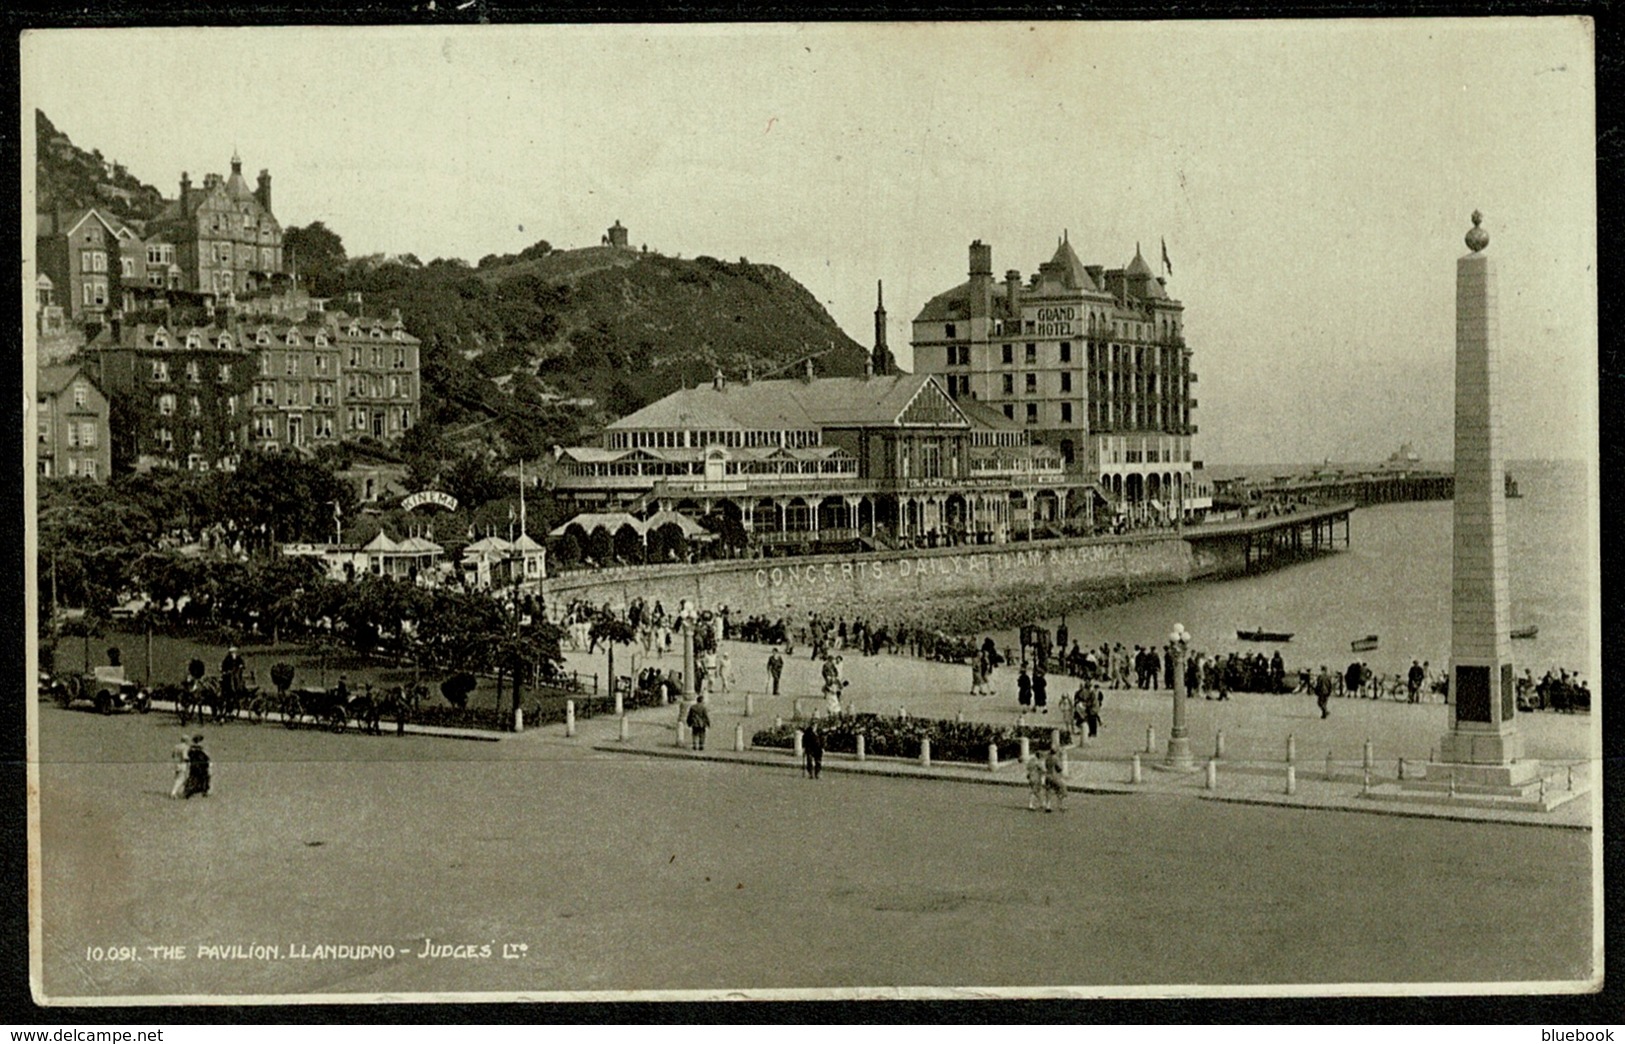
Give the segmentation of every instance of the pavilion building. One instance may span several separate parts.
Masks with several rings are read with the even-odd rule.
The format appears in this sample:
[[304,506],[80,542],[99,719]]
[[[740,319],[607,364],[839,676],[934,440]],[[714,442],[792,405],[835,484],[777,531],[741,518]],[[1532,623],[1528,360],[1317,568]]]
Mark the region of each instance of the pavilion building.
[[926,374],[812,378],[730,382],[720,374],[707,386],[683,389],[607,426],[599,445],[560,449],[554,483],[557,495],[583,513],[625,512],[639,519],[670,511],[742,527],[750,544],[770,547],[881,546],[995,542],[1085,529],[1093,518],[1092,478],[1068,476],[1059,452],[1032,443],[1022,426],[976,402],[952,397],[939,378]]

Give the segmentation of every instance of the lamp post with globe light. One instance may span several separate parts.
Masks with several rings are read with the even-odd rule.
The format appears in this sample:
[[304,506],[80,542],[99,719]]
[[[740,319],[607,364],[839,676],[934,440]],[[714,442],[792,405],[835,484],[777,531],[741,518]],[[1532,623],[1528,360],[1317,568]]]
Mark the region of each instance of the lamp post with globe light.
[[698,614],[690,600],[685,598],[680,600],[677,616],[683,639],[683,683],[686,694],[696,694],[700,691],[695,672],[695,648],[694,631]]
[[1169,636],[1169,650],[1174,660],[1173,679],[1173,718],[1164,768],[1177,771],[1193,771],[1195,766],[1190,746],[1186,717],[1184,667],[1191,635],[1177,622]]

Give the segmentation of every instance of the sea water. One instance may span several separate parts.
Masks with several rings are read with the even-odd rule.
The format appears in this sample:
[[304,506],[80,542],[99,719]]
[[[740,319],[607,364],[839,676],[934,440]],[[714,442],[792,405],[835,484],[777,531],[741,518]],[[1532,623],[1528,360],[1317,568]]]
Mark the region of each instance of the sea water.
[[[1249,576],[1158,588],[1126,603],[1068,616],[1069,639],[1087,647],[1104,641],[1162,645],[1176,621],[1192,634],[1192,647],[1211,653],[1280,651],[1289,670],[1326,665],[1339,670],[1353,660],[1363,660],[1379,673],[1403,672],[1415,658],[1440,672],[1449,660],[1451,615],[1452,501],[1384,504],[1355,510],[1350,517],[1349,549]],[[1597,530],[1584,462],[1521,461],[1508,465],[1524,496],[1506,501],[1510,627],[1539,626],[1537,638],[1510,642],[1517,673],[1529,667],[1537,678],[1556,666],[1584,674],[1596,689],[1593,661],[1594,594],[1598,584]],[[1293,633],[1289,643],[1240,642],[1235,632],[1255,629]],[[1380,639],[1377,650],[1354,654],[1350,642],[1373,633]],[[994,633],[1001,646],[1015,647],[1014,628]],[[1060,620],[1045,621],[1052,630]]]

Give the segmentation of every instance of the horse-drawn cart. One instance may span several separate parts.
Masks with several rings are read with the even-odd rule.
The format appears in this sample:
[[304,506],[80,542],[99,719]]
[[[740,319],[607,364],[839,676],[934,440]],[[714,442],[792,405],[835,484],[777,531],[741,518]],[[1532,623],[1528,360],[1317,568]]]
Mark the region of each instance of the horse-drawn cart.
[[349,718],[346,698],[338,688],[324,689],[306,687],[289,689],[283,697],[279,708],[284,726],[290,729],[306,721],[339,732],[344,731]]

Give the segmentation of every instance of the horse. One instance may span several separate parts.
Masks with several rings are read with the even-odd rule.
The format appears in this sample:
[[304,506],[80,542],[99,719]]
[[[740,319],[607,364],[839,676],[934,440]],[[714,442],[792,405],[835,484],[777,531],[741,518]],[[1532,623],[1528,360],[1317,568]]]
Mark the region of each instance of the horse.
[[212,708],[218,699],[214,681],[204,678],[190,678],[173,689],[176,710],[181,724],[189,724],[194,714],[200,723],[203,719],[206,708]]
[[349,717],[355,720],[360,731],[373,735],[381,735],[380,718],[380,701],[373,698],[370,683],[364,687],[362,692],[349,700],[346,710]]

